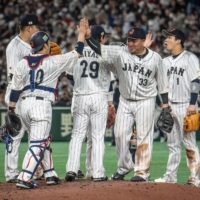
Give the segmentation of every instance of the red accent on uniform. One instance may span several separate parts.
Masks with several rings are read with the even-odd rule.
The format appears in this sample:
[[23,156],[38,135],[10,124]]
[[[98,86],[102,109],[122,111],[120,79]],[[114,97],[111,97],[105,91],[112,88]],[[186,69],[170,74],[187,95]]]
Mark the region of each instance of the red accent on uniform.
[[170,32],[171,32],[177,29],[174,28],[169,31]]
[[34,44],[31,40],[30,45],[32,47],[34,47]]
[[134,29],[132,29],[129,33],[129,34],[133,34],[134,33]]
[[10,69],[12,69],[11,65],[9,68]]

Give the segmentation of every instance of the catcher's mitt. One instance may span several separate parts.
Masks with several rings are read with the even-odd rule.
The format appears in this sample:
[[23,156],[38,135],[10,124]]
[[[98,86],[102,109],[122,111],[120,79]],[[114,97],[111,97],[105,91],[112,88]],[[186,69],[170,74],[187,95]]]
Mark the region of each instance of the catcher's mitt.
[[108,108],[108,112],[107,123],[106,127],[109,128],[113,125],[114,125],[115,121],[116,113],[115,115],[115,110],[114,106],[109,106]]
[[5,125],[10,136],[14,137],[18,135],[21,129],[22,125],[21,119],[20,119],[19,115],[18,115],[13,112],[9,113],[7,113],[5,117]]
[[169,107],[165,107],[167,108],[163,108],[157,121],[157,125],[158,129],[159,129],[165,133],[170,133],[172,130],[174,122],[173,118],[171,114],[171,108]]
[[53,55],[57,55],[62,54],[62,52],[60,48],[57,43],[53,42],[50,42],[51,46],[51,50],[50,54]]
[[196,114],[190,115],[186,115],[184,119],[184,123],[183,128],[184,132],[185,132],[188,133],[186,132],[197,131],[199,129],[200,121],[200,116],[198,112],[194,113]]

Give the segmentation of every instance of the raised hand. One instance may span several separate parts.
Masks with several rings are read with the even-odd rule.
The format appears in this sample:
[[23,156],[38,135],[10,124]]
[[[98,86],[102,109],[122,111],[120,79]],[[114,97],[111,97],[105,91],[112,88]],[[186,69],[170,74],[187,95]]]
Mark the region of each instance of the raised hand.
[[146,41],[145,39],[144,46],[147,48],[149,48],[151,45],[153,41],[152,38],[152,34],[150,33],[149,32],[146,36]]
[[84,18],[80,20],[79,25],[77,25],[77,31],[80,33],[78,34],[83,34],[85,37],[88,25],[88,20],[85,18]]

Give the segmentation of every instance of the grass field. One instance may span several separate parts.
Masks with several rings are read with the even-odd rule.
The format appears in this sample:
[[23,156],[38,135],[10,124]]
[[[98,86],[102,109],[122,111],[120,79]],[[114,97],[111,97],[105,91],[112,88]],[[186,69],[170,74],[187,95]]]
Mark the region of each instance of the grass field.
[[[153,147],[153,153],[151,166],[150,171],[150,180],[161,177],[165,173],[168,156],[168,149],[166,143],[162,143],[155,141]],[[66,163],[68,156],[68,148],[69,142],[52,142],[51,147],[53,148],[53,152],[54,166],[60,178],[64,179],[66,171]],[[105,142],[106,150],[104,160],[104,166],[106,170],[106,175],[110,178],[113,173],[117,171],[117,159],[115,151],[115,147],[108,146],[109,142]],[[186,183],[189,175],[189,171],[186,164],[185,151],[182,147],[182,157],[178,172],[178,183],[182,184]],[[0,143],[0,182],[5,182],[4,171],[4,158],[5,144]],[[28,145],[26,142],[22,142],[20,146],[19,168],[21,171],[22,160],[26,151],[27,151]],[[85,152],[86,146],[85,142],[82,149],[81,160],[81,170],[85,173],[85,160],[86,156]],[[126,175],[125,180],[129,180],[133,176],[133,172]],[[198,146],[200,146],[200,141],[198,141]]]

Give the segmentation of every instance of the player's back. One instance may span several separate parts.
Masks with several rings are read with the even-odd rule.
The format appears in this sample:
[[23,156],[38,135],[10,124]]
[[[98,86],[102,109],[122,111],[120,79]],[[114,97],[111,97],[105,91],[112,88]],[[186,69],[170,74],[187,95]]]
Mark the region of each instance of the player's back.
[[[78,60],[77,54],[76,56],[74,52],[74,54],[70,54],[66,55],[67,54],[53,56],[45,55],[35,55],[20,61],[15,72],[17,76],[14,76],[14,81],[13,79],[14,84],[12,84],[12,89],[21,90],[24,88],[28,88],[23,91],[22,97],[33,96],[38,96],[42,97],[47,98],[53,102],[54,100],[54,93],[49,91],[45,89],[37,89],[37,86],[52,88],[56,88],[58,79],[61,73],[67,70],[73,66],[76,62],[77,60],[73,59],[72,61],[70,58],[77,57]],[[34,90],[30,91],[33,86]],[[19,81],[18,77],[20,77]],[[31,88],[31,84],[33,85]]]
[[18,62],[22,60],[24,56],[28,55],[30,54],[31,46],[27,43],[22,40],[19,36],[16,36],[16,37],[12,39],[10,43],[8,45],[6,49],[6,53],[7,67],[7,74],[14,74],[15,67],[17,66]]
[[106,64],[102,60],[101,56],[97,55],[90,47],[84,47],[83,56],[84,57],[79,58],[77,65],[74,67],[73,74],[75,84],[74,87],[74,93],[77,94],[86,94],[103,93],[107,93],[109,88],[110,82],[110,71],[106,68]]

